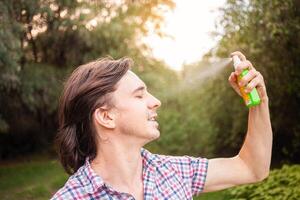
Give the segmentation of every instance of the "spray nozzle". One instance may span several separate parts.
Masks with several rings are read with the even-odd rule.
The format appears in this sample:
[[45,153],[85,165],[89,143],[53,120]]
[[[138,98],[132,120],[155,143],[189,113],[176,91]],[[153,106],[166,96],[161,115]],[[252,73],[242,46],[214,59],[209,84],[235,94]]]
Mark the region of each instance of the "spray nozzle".
[[236,55],[235,55],[232,57],[233,61],[233,65],[236,71],[236,69],[238,64],[242,63],[241,62],[240,58]]

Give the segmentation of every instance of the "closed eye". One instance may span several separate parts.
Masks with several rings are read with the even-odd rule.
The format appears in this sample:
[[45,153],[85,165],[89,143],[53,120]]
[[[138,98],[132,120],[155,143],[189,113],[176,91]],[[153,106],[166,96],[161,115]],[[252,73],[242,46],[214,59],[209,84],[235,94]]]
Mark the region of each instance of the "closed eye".
[[139,95],[135,97],[139,98],[143,98],[143,96],[141,95]]

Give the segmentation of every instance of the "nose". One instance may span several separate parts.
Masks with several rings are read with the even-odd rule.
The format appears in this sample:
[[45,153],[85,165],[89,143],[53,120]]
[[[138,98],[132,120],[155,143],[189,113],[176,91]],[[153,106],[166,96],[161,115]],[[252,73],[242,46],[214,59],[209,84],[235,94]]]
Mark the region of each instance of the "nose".
[[154,107],[156,109],[160,107],[161,105],[161,101],[155,97],[151,94],[149,92],[150,97],[149,106],[149,108],[153,109]]

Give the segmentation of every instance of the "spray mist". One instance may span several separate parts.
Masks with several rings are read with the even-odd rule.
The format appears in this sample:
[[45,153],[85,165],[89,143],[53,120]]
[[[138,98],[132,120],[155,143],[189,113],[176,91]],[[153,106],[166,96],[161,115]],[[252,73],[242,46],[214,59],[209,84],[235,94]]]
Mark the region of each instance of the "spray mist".
[[[239,87],[242,97],[247,107],[251,107],[260,104],[261,101],[257,91],[255,87],[250,93],[247,93],[244,91],[245,89],[244,85],[243,87]],[[233,56],[233,65],[236,71],[237,66],[241,61],[237,55]],[[242,77],[246,75],[249,71],[248,69],[244,69],[241,74],[237,77],[239,82]]]

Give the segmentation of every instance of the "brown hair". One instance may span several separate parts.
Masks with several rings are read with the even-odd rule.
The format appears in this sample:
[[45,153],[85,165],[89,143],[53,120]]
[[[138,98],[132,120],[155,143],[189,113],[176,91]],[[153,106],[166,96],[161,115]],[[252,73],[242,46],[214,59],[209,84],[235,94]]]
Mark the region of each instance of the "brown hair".
[[56,139],[57,148],[60,160],[67,173],[72,174],[76,172],[84,163],[87,156],[91,159],[95,158],[97,149],[96,142],[96,135],[92,117],[94,111],[98,108],[104,105],[111,107],[114,105],[110,94],[116,90],[116,85],[117,83],[131,67],[133,62],[130,58],[123,58],[118,60],[114,60],[110,58],[103,58],[78,67],[73,72],[64,84],[64,89],[60,101],[58,115],[59,113],[59,128]]

